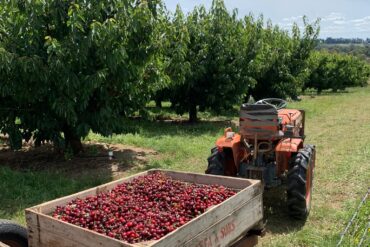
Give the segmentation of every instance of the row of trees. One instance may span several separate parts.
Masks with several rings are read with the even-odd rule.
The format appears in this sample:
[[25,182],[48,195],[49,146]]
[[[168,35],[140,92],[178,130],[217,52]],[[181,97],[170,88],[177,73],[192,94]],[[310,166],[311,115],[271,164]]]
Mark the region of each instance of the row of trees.
[[214,0],[211,8],[197,7],[190,13],[184,15],[179,6],[174,14],[167,12],[161,0],[93,0],[89,1],[81,0],[67,1],[63,0],[23,1],[4,0],[0,6],[0,122],[1,131],[8,134],[14,148],[18,148],[22,139],[35,138],[37,143],[48,139],[61,148],[71,147],[76,154],[82,150],[81,140],[91,130],[107,136],[122,129],[122,120],[137,111],[145,110],[146,103],[153,98],[159,103],[168,99],[179,114],[188,112],[190,121],[197,121],[197,110],[219,111],[240,103],[252,96],[256,99],[267,97],[295,98],[305,86],[309,86],[308,79],[310,75],[311,54],[316,44],[319,29],[318,22],[309,23],[304,18],[304,26],[301,30],[295,24],[291,31],[284,30],[260,17],[255,19],[252,15],[239,18],[236,10],[229,13],[222,0]]
[[361,86],[362,87],[367,85],[370,74],[370,65],[363,60],[355,56],[336,53],[331,53],[322,51],[320,52],[314,52],[309,59],[309,67],[308,65],[309,72],[304,85],[303,90],[310,88],[316,89],[319,94],[324,90],[331,89],[335,92],[339,90],[343,90],[347,87]]
[[265,22],[263,17],[255,18],[251,15],[239,18],[235,9],[231,14],[226,8],[223,1],[215,0],[209,11],[203,7],[197,7],[185,17],[179,6],[166,25],[171,27],[166,35],[168,43],[164,48],[165,52],[164,59],[168,65],[165,70],[170,79],[170,83],[164,88],[156,93],[154,97],[158,104],[163,100],[169,100],[178,113],[188,112],[190,121],[197,121],[197,109],[219,111],[248,99],[251,95],[256,99],[267,97],[296,98],[303,85],[301,78],[305,73],[309,56],[315,46],[319,28],[317,22],[310,24],[305,18],[303,32],[295,24],[290,33],[274,25],[269,21]]

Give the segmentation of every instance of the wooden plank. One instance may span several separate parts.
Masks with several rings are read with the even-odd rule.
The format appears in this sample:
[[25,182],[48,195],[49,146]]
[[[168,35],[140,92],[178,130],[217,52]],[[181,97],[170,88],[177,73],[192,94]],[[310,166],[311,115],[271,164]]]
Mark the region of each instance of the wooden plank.
[[245,119],[240,121],[240,126],[245,128],[252,127],[271,127],[271,126],[276,128],[279,125],[277,121],[271,121],[255,120],[251,120]]
[[[201,231],[205,230],[230,214],[240,205],[244,205],[255,198],[262,195],[263,189],[260,181],[237,178],[217,176],[211,175],[187,173],[164,170],[150,170],[132,176],[115,181],[65,197],[41,204],[26,210],[26,217],[29,230],[29,243],[30,247],[44,247],[48,246],[63,247],[72,247],[76,246],[87,247],[107,246],[108,247],[123,247],[154,246],[158,247],[183,245],[187,241],[189,241]],[[64,205],[68,202],[76,198],[83,198],[90,195],[95,195],[100,192],[109,190],[121,183],[130,181],[136,177],[156,172],[161,171],[174,179],[189,182],[201,184],[217,184],[238,190],[240,190],[237,194],[218,205],[213,207],[203,214],[196,218],[157,241],[144,242],[137,244],[129,244],[106,236],[56,219],[48,215],[59,205]],[[262,208],[262,200],[260,205]]]
[[166,175],[167,175],[176,180],[178,180],[199,184],[213,185],[215,184],[224,186],[229,188],[238,189],[243,189],[247,187],[258,183],[259,181],[255,180],[243,179],[245,178],[229,177],[221,176],[205,174],[190,173],[186,173],[171,171],[164,171]]
[[270,114],[262,113],[262,115],[260,114],[255,114],[241,113],[240,116],[240,120],[244,120],[248,119],[253,120],[265,120],[278,121],[278,114]]
[[[33,213],[37,215],[37,220],[36,225],[27,222],[29,226],[34,229],[36,228],[39,229],[39,236],[33,236],[31,232],[29,235],[32,239],[39,239],[36,243],[34,241],[29,243],[29,247],[45,247],[49,246],[58,247],[99,247],[103,246],[116,247],[133,247],[135,246],[106,236],[87,229],[82,228],[68,223],[57,220],[49,216],[33,212]],[[33,214],[29,209],[26,213]]]
[[247,109],[243,108],[239,111],[242,113],[255,114],[259,114],[263,113],[265,114],[267,113],[276,114],[279,112],[274,108],[273,108],[270,106],[263,109],[262,107],[255,107],[255,109]]
[[202,247],[223,246],[227,246],[236,241],[239,237],[245,235],[252,227],[253,229],[254,224],[263,218],[262,195],[259,195],[250,201],[242,205],[224,218],[218,222],[207,229],[201,232],[195,237],[186,243],[184,246],[193,247]]
[[33,212],[30,210],[26,209],[25,214],[27,225],[28,237],[28,241],[29,247],[35,247],[40,245],[40,230],[38,220],[38,214]]

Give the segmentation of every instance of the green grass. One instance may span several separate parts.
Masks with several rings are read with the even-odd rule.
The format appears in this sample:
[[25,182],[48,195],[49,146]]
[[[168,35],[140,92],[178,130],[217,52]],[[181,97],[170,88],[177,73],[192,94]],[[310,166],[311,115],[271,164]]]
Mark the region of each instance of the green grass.
[[[288,107],[294,107],[305,109],[307,113],[306,122],[307,143],[315,144],[317,148],[317,157],[314,184],[312,212],[306,222],[293,221],[289,218],[286,211],[282,193],[277,193],[273,190],[266,193],[264,203],[266,208],[265,213],[268,221],[267,228],[267,235],[260,239],[259,246],[332,246],[336,244],[342,231],[354,212],[360,199],[366,191],[369,185],[370,169],[370,87],[365,88],[349,89],[347,93],[329,94],[315,97],[305,96],[301,102],[290,103]],[[231,109],[230,112],[219,118],[210,113],[201,114],[203,121],[197,124],[175,123],[138,120],[129,121],[126,126],[136,130],[136,134],[127,134],[115,135],[109,139],[93,133],[88,136],[87,140],[111,143],[119,143],[158,150],[158,156],[151,158],[145,167],[135,167],[127,171],[128,174],[151,168],[162,168],[186,171],[204,172],[210,150],[218,136],[223,133],[223,129],[231,124],[230,120],[236,121],[238,117],[236,109]],[[23,222],[23,209],[29,206],[67,194],[75,192],[110,179],[109,177],[99,178],[92,174],[77,180],[72,179],[66,174],[57,171],[27,172],[14,171],[0,167],[0,188],[1,194],[0,217],[10,218]],[[153,107],[152,112],[173,118],[182,119],[169,109],[158,109]]]
[[347,230],[343,234],[342,246],[358,246],[361,242],[363,246],[369,246],[370,244],[370,200],[369,195],[364,202],[359,202],[359,206],[354,211],[352,218],[351,216],[351,221]]
[[33,206],[42,202],[51,200],[56,198],[74,193],[100,184],[107,181],[95,176],[80,177],[79,179],[71,179],[67,177],[65,173],[46,171],[41,172],[23,171],[14,171],[6,167],[0,167],[0,203],[0,218],[12,219],[22,224],[25,224],[24,211],[25,208]]
[[96,134],[90,134],[87,140],[93,140],[101,142],[114,143],[120,143],[154,149],[159,153],[161,159],[152,161],[149,168],[162,168],[189,171],[203,172],[205,168],[205,163],[211,149],[214,145],[215,138],[223,133],[223,129],[230,124],[223,122],[214,123],[210,122],[204,122],[196,124],[186,124],[155,122],[136,121],[131,123],[137,126],[137,134],[114,135],[110,138],[106,138]]

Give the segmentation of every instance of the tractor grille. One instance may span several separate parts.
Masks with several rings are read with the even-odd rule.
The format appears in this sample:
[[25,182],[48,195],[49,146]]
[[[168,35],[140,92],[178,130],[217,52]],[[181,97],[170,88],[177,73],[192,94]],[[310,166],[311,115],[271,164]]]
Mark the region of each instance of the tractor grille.
[[257,167],[249,166],[247,169],[247,178],[254,179],[262,180],[263,182],[264,178],[264,172],[265,168],[261,167]]

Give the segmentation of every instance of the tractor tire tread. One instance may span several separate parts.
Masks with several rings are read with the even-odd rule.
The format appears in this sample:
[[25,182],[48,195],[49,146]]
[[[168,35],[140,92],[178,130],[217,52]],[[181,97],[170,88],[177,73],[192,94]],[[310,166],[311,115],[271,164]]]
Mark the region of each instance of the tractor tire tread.
[[221,153],[218,152],[217,148],[213,148],[212,150],[211,148],[211,156],[207,159],[208,161],[208,166],[205,172],[206,174],[217,175],[224,175],[223,159],[224,159]]
[[288,193],[296,199],[301,201],[305,201],[306,200],[305,195],[300,192],[297,190],[293,190]]
[[0,242],[6,242],[6,240],[10,240],[18,243],[20,245],[18,246],[27,247],[28,245],[28,240],[27,229],[24,227],[12,221],[3,219],[0,219]]
[[302,149],[294,156],[292,158],[290,164],[291,167],[287,174],[287,205],[289,210],[289,214],[293,217],[299,219],[304,219],[309,215],[310,206],[307,206],[306,200],[306,179],[307,169],[313,169],[309,167],[309,163],[314,151],[314,146],[308,145]]
[[[294,185],[298,182],[299,183],[303,185],[307,184],[306,183],[306,179],[301,176],[303,175],[299,174],[293,174],[289,176],[289,177],[293,179],[294,178],[295,180],[290,180],[292,181],[291,184]],[[292,182],[294,181],[294,183]]]

